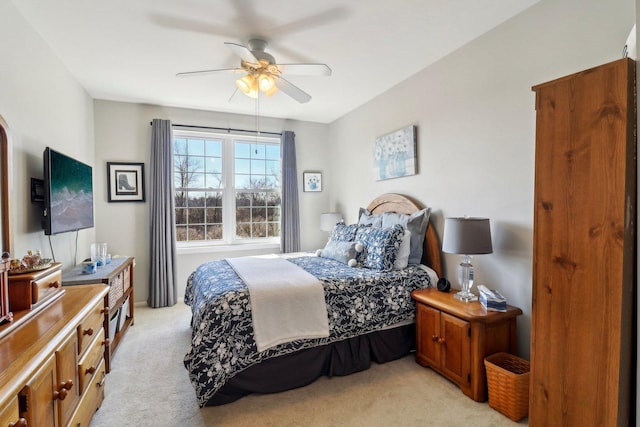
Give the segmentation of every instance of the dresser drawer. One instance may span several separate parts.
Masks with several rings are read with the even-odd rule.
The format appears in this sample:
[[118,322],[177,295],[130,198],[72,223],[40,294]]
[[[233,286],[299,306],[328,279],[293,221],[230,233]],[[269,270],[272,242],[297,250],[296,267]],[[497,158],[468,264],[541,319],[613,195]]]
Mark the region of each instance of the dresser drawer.
[[105,336],[104,329],[101,329],[78,364],[78,371],[80,387],[79,391],[81,395],[84,391],[86,386],[91,380],[98,369],[98,367],[103,358],[105,349]]
[[104,361],[101,361],[94,375],[81,399],[76,411],[73,416],[69,426],[73,426],[88,427],[92,417],[100,406],[104,398],[104,388],[106,373]]
[[81,358],[84,352],[92,342],[95,336],[97,336],[103,328],[105,316],[105,312],[103,304],[98,304],[91,309],[91,311],[79,325],[77,329],[78,333],[78,353]]
[[53,297],[62,295],[62,276],[60,263],[54,263],[48,268],[35,271],[9,275],[8,280],[8,290],[9,308],[15,315],[17,311],[30,309],[44,301],[51,301]]
[[4,427],[9,425],[12,423],[16,423],[19,419],[19,413],[18,398],[16,394],[8,401],[4,407],[0,408],[0,426]]
[[62,285],[62,272],[59,270],[31,282],[32,290],[32,304],[36,304],[41,301],[51,296],[56,292],[57,292]]

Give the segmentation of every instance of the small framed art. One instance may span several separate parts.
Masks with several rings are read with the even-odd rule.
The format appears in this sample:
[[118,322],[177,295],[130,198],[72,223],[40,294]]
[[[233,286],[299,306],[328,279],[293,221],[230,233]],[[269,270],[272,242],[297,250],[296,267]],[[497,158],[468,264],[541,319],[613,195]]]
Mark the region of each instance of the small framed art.
[[322,176],[321,172],[303,172],[303,184],[304,184],[303,188],[304,192],[322,192]]
[[145,202],[144,176],[144,163],[107,162],[108,198],[108,202]]

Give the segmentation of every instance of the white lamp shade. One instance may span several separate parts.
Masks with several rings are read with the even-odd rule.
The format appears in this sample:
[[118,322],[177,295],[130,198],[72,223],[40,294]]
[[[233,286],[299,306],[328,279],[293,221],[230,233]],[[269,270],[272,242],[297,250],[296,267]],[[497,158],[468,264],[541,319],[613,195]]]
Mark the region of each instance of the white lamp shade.
[[455,218],[446,218],[445,221],[443,243],[443,252],[466,255],[485,254],[492,253],[492,244],[490,226],[490,222],[488,218],[459,217]]
[[323,231],[333,231],[334,227],[338,222],[342,221],[342,217],[340,213],[334,212],[327,213],[322,213],[320,219],[320,229]]

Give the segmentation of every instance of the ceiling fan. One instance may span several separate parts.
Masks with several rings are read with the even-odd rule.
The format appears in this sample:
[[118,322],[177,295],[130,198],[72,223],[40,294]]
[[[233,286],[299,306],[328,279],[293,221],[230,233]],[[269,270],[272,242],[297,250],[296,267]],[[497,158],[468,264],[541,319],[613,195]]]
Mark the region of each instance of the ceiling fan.
[[282,75],[330,76],[332,71],[326,64],[312,63],[277,64],[274,57],[265,51],[267,44],[266,40],[254,38],[248,41],[249,47],[234,43],[225,42],[226,46],[241,59],[240,67],[236,68],[194,71],[177,73],[178,77],[183,77],[203,75],[223,72],[246,73],[236,81],[237,88],[249,97],[257,98],[260,91],[269,96],[271,96],[279,90],[301,103],[305,103],[312,99],[310,95],[284,78]]

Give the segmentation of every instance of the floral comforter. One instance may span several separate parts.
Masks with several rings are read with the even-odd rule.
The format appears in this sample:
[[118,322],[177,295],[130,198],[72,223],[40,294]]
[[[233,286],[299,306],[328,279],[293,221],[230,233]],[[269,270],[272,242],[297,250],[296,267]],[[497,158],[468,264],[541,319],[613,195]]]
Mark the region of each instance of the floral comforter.
[[318,278],[323,284],[329,319],[329,338],[299,340],[282,344],[258,353],[254,339],[249,292],[247,287],[225,260],[210,261],[199,266],[189,277],[184,300],[192,309],[192,331],[191,344],[184,361],[200,405],[205,406],[210,398],[235,374],[266,359],[364,334],[393,325],[400,322],[413,320],[415,307],[410,295],[412,290],[435,285],[427,272],[421,266],[410,266],[402,270],[383,272],[361,268],[353,268],[334,260],[312,256],[302,256],[287,259]]

